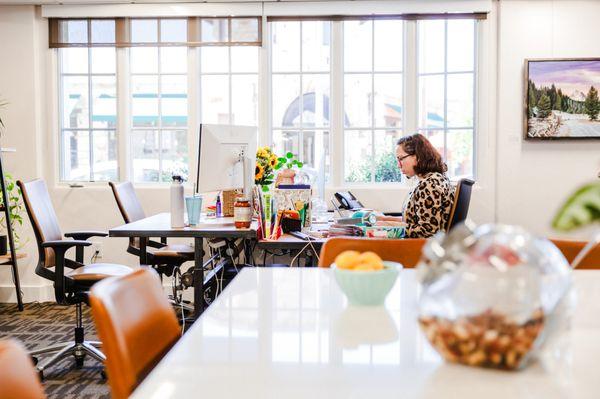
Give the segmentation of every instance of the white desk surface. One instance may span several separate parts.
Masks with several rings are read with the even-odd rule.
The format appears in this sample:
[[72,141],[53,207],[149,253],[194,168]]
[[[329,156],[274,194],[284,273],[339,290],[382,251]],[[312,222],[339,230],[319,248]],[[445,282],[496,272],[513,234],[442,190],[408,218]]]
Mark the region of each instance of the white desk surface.
[[570,331],[559,335],[553,350],[545,353],[543,359],[518,372],[495,371],[445,363],[426,341],[416,322],[418,290],[413,270],[404,270],[387,300],[385,308],[348,308],[345,298],[335,283],[331,270],[312,268],[262,268],[243,270],[168,354],[133,394],[132,398],[268,398],[277,399],[310,398],[368,398],[499,398],[600,398],[600,271],[575,271],[578,302]]

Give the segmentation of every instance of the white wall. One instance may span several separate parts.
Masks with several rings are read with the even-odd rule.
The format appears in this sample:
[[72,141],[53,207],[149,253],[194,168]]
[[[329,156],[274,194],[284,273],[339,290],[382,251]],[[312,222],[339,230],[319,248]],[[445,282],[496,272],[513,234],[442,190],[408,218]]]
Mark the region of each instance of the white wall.
[[[478,222],[496,222],[519,224],[539,234],[555,235],[549,227],[550,219],[562,200],[580,183],[594,179],[600,168],[600,141],[574,142],[523,142],[522,135],[523,67],[525,58],[552,57],[592,57],[600,54],[600,26],[594,18],[600,14],[600,1],[536,1],[504,0],[497,4],[482,28],[479,49],[483,54],[479,69],[482,79],[479,87],[477,156],[478,160],[478,183],[473,195],[470,215]],[[10,106],[1,112],[8,128],[1,145],[17,148],[17,153],[5,156],[7,170],[25,180],[40,176],[52,181],[55,175],[52,148],[55,121],[49,100],[54,91],[45,69],[53,70],[47,47],[47,25],[32,6],[0,6],[0,97],[10,99]],[[51,187],[51,194],[64,232],[83,228],[105,230],[122,222],[108,185],[85,188]],[[19,267],[26,300],[52,300],[52,290],[37,288],[51,285],[34,274],[34,267],[37,257],[30,230],[28,226],[24,232],[30,236],[30,244],[24,249],[29,255]],[[407,190],[395,188],[376,190],[358,187],[352,189],[366,205],[384,210],[398,210]],[[152,214],[168,209],[168,189],[139,188],[138,192],[146,212]],[[104,261],[135,265],[136,259],[124,251],[127,244],[125,239],[103,239]],[[0,302],[15,299],[8,268],[0,268]]]
[[499,43],[498,90],[497,169],[498,182],[497,191],[497,219],[503,223],[520,224],[539,234],[546,235],[556,235],[549,226],[552,216],[568,194],[583,182],[595,180],[600,169],[600,140],[572,142],[523,142],[522,106],[524,95],[524,58],[597,57],[600,53],[600,25],[597,20],[600,13],[600,1],[514,1],[501,0],[499,13]]

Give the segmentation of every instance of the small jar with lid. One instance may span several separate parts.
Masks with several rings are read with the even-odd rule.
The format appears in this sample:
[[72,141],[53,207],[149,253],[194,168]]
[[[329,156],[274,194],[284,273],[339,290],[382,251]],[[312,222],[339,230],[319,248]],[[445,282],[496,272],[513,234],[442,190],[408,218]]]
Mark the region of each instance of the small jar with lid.
[[251,224],[252,216],[252,208],[248,199],[243,197],[237,197],[234,206],[234,219],[235,227],[239,229],[246,228],[250,228]]

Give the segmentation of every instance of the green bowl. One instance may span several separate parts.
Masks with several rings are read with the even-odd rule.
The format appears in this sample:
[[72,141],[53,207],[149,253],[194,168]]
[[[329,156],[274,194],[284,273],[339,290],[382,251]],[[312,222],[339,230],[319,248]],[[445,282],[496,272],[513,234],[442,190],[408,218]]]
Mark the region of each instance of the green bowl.
[[374,306],[383,305],[388,294],[394,285],[397,277],[400,271],[404,267],[400,263],[388,261],[384,261],[384,269],[377,271],[356,271],[337,268],[335,264],[331,266],[334,270],[335,279],[351,305]]

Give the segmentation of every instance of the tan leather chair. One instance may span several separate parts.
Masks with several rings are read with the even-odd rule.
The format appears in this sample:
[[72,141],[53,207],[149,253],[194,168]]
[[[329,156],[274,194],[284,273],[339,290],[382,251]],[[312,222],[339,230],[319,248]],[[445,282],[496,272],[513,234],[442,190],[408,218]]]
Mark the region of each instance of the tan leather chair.
[[348,237],[336,237],[330,239],[325,242],[321,250],[319,261],[319,267],[329,267],[340,253],[347,250],[353,250],[361,252],[370,251],[377,253],[383,260],[393,261],[402,263],[405,268],[414,268],[419,261],[422,248],[427,239],[414,238],[416,239],[379,239]]
[[[61,305],[76,305],[76,326],[74,330],[74,341],[56,344],[49,347],[35,350],[30,353],[37,362],[36,355],[54,353],[54,355],[36,365],[41,378],[45,369],[70,355],[74,356],[78,367],[82,367],[86,354],[101,362],[106,359],[98,347],[102,346],[99,341],[85,341],[82,319],[82,303],[87,303],[89,290],[92,285],[106,277],[124,275],[133,271],[125,265],[105,263],[83,264],[83,248],[92,244],[86,239],[96,236],[106,236],[106,233],[90,231],[68,233],[64,235],[73,239],[64,239],[44,180],[38,179],[25,183],[19,180],[17,183],[21,190],[25,206],[36,237],[38,252],[38,262],[35,270],[38,275],[54,282],[54,289],[56,302]],[[72,247],[76,247],[76,261],[65,258],[66,251]]]
[[127,398],[179,338],[180,330],[174,311],[163,292],[159,277],[155,272],[149,269],[141,269],[129,275],[116,278],[106,279],[93,287],[90,296],[93,318],[107,357],[106,366],[113,399]]
[[[551,239],[551,240],[563,254],[569,263],[572,263],[581,250],[582,250],[588,242],[582,241],[576,241],[556,239]],[[600,269],[600,245],[598,245],[590,252],[589,252],[577,267],[577,269]]]
[[34,366],[24,347],[16,340],[11,339],[0,341],[0,399],[41,399],[46,398],[41,384],[39,380]]
[[[171,276],[175,273],[175,286],[179,285],[178,279],[180,276],[180,267],[185,261],[194,261],[194,249],[191,245],[181,244],[167,245],[165,238],[162,242],[158,242],[151,240],[148,241],[147,250],[147,255],[148,263],[158,272],[162,279],[162,275]],[[146,216],[131,182],[125,182],[119,183],[109,182],[120,212],[126,224],[145,218]],[[141,255],[139,242],[139,238],[130,238],[127,252],[139,257]],[[179,306],[181,298],[174,292],[174,298]],[[191,307],[187,310],[193,310]]]

